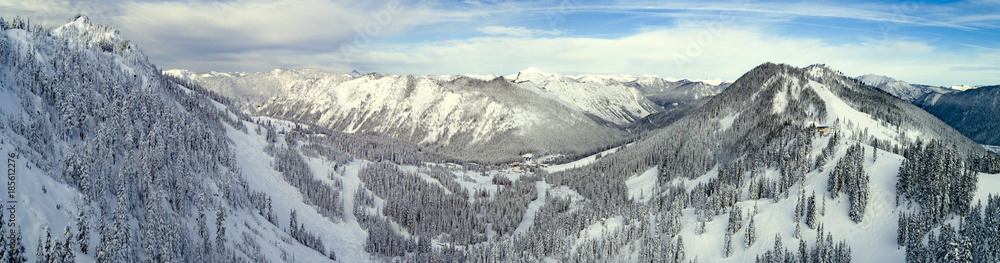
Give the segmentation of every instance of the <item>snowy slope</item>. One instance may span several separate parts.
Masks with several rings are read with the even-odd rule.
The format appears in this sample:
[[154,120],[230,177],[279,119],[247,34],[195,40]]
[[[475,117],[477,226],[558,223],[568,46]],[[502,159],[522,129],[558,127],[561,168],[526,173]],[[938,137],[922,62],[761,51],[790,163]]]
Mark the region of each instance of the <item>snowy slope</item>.
[[[815,191],[820,198],[817,203],[826,202],[825,214],[817,218],[827,231],[833,233],[834,238],[846,241],[852,248],[852,260],[860,262],[904,262],[905,251],[897,247],[896,240],[896,230],[899,213],[894,200],[897,174],[903,160],[903,156],[877,149],[878,158],[873,158],[870,137],[891,144],[904,145],[917,138],[959,139],[965,145],[968,140],[949,129],[943,129],[940,121],[929,119],[937,129],[930,129],[916,125],[892,125],[880,120],[876,115],[862,112],[858,101],[848,96],[850,89],[865,89],[861,87],[850,87],[845,91],[838,91],[845,82],[837,78],[838,73],[822,66],[812,66],[802,69],[806,73],[801,77],[795,76],[795,69],[785,71],[793,74],[778,73],[768,81],[785,85],[777,90],[772,107],[772,114],[783,114],[789,105],[785,93],[807,89],[818,96],[822,103],[814,106],[825,107],[825,118],[814,115],[818,120],[802,119],[803,124],[829,125],[849,140],[841,141],[825,166],[806,172],[804,181],[792,186],[789,190],[788,198],[779,198],[777,202],[773,200],[742,200],[736,204],[744,213],[756,205],[760,212],[755,218],[759,243],[743,249],[741,237],[734,237],[734,257],[723,259],[721,249],[728,213],[716,216],[706,225],[707,233],[696,234],[693,227],[681,232],[687,246],[699,259],[724,262],[746,262],[773,248],[775,235],[780,235],[785,248],[795,252],[798,248],[798,241],[793,237],[795,204],[800,188],[808,195]],[[829,174],[834,171],[836,162],[844,156],[849,145],[864,143],[865,159],[863,167],[870,177],[871,194],[863,221],[856,223],[848,218],[849,202],[844,195],[834,199],[827,190]],[[819,136],[812,139],[812,152],[808,156],[818,156],[823,148],[827,146],[830,136]],[[923,112],[907,104],[894,103],[908,113],[917,113],[913,119],[927,119]],[[802,225],[802,235],[808,246],[812,246],[816,231]],[[697,225],[697,217],[686,210],[685,225]],[[722,117],[721,122],[731,123],[730,116]],[[799,105],[800,109],[810,110],[813,106]],[[711,172],[700,177],[712,177]],[[744,112],[740,116],[752,116]],[[753,95],[758,97],[766,91]],[[968,150],[976,147],[966,145]]]
[[[896,247],[896,233],[898,214],[894,200],[896,176],[903,157],[880,150],[878,159],[873,162],[869,155],[864,166],[872,181],[871,188],[872,196],[869,202],[867,212],[862,223],[855,223],[848,218],[848,201],[846,196],[841,195],[837,198],[831,198],[827,188],[827,177],[837,163],[833,162],[826,164],[823,172],[815,171],[806,174],[805,184],[793,186],[790,190],[794,194],[777,202],[770,200],[755,201],[751,200],[737,202],[738,210],[745,213],[756,205],[760,212],[755,216],[758,239],[755,244],[749,248],[742,247],[743,236],[733,237],[734,254],[728,258],[722,258],[723,237],[726,226],[727,213],[716,216],[707,224],[705,233],[696,234],[693,227],[687,228],[681,232],[692,257],[715,262],[747,262],[773,248],[775,235],[781,235],[785,249],[798,250],[798,239],[793,237],[795,223],[794,216],[798,188],[803,187],[807,195],[814,193],[820,198],[817,202],[826,202],[825,214],[816,216],[826,232],[832,232],[835,239],[845,241],[852,246],[852,260],[858,262],[904,262],[905,250]],[[813,246],[817,230],[809,228],[802,223],[802,238],[809,246]],[[684,225],[697,225],[697,219],[692,210],[685,213]],[[847,146],[854,142],[844,142],[839,145],[835,159],[839,159],[846,151]],[[829,137],[814,141],[815,149],[822,149]],[[866,146],[866,151],[870,152],[872,148]]]

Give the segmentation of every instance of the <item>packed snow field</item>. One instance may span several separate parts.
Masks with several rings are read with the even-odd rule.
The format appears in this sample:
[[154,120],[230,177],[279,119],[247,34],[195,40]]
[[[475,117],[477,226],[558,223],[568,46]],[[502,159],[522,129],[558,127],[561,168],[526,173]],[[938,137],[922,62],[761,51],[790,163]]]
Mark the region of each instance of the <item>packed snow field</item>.
[[[530,69],[506,76],[399,76],[386,74],[348,75],[309,70],[278,70],[262,73],[192,73],[181,70],[161,71],[117,31],[78,15],[61,28],[43,29],[20,19],[0,22],[0,153],[8,157],[8,193],[0,226],[3,262],[779,262],[998,262],[1000,253],[1000,158],[920,108],[873,87],[886,85],[912,97],[943,91],[931,88],[909,93],[905,82],[867,75],[855,80],[821,64],[802,68],[766,62],[734,82],[681,80],[648,76],[567,76]],[[668,122],[634,129],[634,123],[663,121],[650,117],[685,103],[690,109]]]

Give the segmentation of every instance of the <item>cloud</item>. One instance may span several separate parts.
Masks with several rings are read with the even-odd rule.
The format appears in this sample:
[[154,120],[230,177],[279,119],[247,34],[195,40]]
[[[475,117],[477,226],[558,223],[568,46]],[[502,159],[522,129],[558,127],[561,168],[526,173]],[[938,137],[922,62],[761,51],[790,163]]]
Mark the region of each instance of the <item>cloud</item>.
[[[128,1],[0,0],[0,14],[7,16],[20,15],[30,17],[33,23],[51,27],[59,26],[76,13],[84,13],[91,16],[91,21],[111,25],[137,44],[158,64],[165,67],[182,67],[197,71],[220,70],[263,70],[279,66],[255,67],[231,67],[239,63],[226,63],[227,60],[238,60],[240,56],[259,59],[273,57],[264,61],[286,61],[279,57],[293,54],[310,55],[335,52],[345,45],[354,46],[355,39],[364,39],[367,45],[417,26],[454,21],[466,21],[482,14],[475,11],[440,12],[431,4],[406,2],[395,0],[354,1],[346,0],[246,0],[224,1],[220,0],[168,1]],[[213,67],[211,59],[223,59],[218,63],[221,67]],[[258,61],[243,60],[248,65],[258,65]]]
[[559,30],[538,30],[528,29],[524,27],[515,27],[493,26],[485,26],[477,29],[479,32],[490,35],[503,35],[520,37],[522,36],[545,35],[559,35],[563,33]]
[[961,50],[943,50],[928,43],[914,41],[872,40],[860,43],[838,44],[815,38],[782,36],[760,28],[731,25],[716,31],[706,28],[664,28],[611,39],[579,37],[532,38],[514,37],[479,37],[413,45],[406,48],[376,49],[357,55],[356,60],[368,70],[404,74],[509,74],[530,66],[567,74],[648,74],[692,78],[721,78],[733,80],[760,63],[771,61],[801,66],[823,63],[853,76],[869,73],[884,74],[911,82],[934,85],[985,84],[1000,82],[995,71],[969,71],[962,65],[992,65],[999,55],[995,53]]
[[248,51],[268,52],[282,50],[300,50],[304,52],[331,52],[360,34],[369,39],[383,37],[419,24],[431,23],[435,20],[428,10],[419,7],[405,6],[397,1],[382,1],[359,3],[344,1],[298,0],[276,1],[194,2],[132,2],[121,7],[126,15],[113,18],[113,22],[139,42],[151,46],[147,51],[165,54],[241,53]]
[[[741,0],[729,3],[623,1],[611,6],[575,1],[539,2],[472,1],[458,2],[398,2],[394,0],[355,1],[347,0],[228,0],[134,1],[0,0],[0,14],[9,17],[20,15],[47,26],[57,26],[79,11],[91,15],[91,21],[109,24],[137,43],[153,62],[164,68],[184,68],[196,71],[266,71],[277,67],[316,68],[346,73],[353,69],[402,74],[508,74],[532,65],[561,73],[602,73],[651,74],[695,78],[735,78],[752,67],[765,61],[784,62],[800,66],[822,62],[853,75],[872,73],[888,75],[911,82],[938,85],[971,84],[997,84],[997,72],[992,68],[1000,58],[996,48],[952,47],[957,40],[989,47],[998,41],[992,29],[1000,27],[995,12],[996,0],[942,4],[907,2],[883,4],[836,5],[823,2],[750,2]],[[815,34],[811,37],[788,35],[806,23],[874,34],[892,32],[901,38],[850,36],[848,40]],[[898,29],[906,25],[945,36],[929,38]],[[596,19],[607,22],[605,26],[584,28],[573,20]],[[962,32],[962,40],[951,38],[948,32]]]

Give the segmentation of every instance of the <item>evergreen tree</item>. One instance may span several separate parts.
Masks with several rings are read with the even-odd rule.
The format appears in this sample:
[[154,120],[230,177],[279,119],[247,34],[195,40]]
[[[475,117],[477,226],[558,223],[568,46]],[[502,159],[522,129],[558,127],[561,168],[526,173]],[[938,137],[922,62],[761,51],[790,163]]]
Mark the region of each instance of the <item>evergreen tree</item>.
[[115,251],[112,233],[109,233],[108,228],[102,216],[101,221],[98,225],[99,242],[96,249],[95,256],[98,262],[112,262],[112,253]]
[[674,261],[675,263],[679,263],[684,262],[685,256],[686,258],[685,252],[685,248],[683,242],[683,238],[679,236],[677,240],[677,248],[675,249],[676,253],[675,259]]
[[723,257],[726,258],[730,257],[732,254],[732,244],[731,240],[732,238],[730,234],[725,232],[724,237],[724,252]]
[[798,257],[799,261],[797,262],[804,262],[802,263],[809,262],[809,251],[805,242],[804,239],[800,238],[799,240]]
[[742,223],[741,212],[737,210],[735,204],[730,210],[726,234],[731,235],[736,234],[740,227]]
[[291,208],[290,215],[289,232],[292,237],[296,239],[298,239],[297,230],[298,226],[297,221],[297,215],[295,210]]
[[212,245],[209,231],[207,227],[206,217],[205,212],[204,205],[204,198],[202,198],[202,202],[199,202],[197,210],[196,226],[200,240],[200,246],[199,250],[200,258],[206,262],[211,262],[211,247]]
[[12,248],[8,251],[7,263],[20,263],[27,262],[26,251],[22,241],[21,231],[14,229],[8,231],[14,230],[14,238],[8,241],[8,245]]
[[52,262],[53,250],[52,240],[50,228],[47,225],[45,228],[45,240],[43,248],[40,252],[42,257],[39,258],[40,261],[45,262]]
[[67,225],[64,230],[64,239],[65,241],[63,245],[61,257],[59,261],[64,263],[75,262],[75,254],[73,248],[73,237],[74,237],[72,233],[69,225]]
[[774,254],[774,262],[784,262],[784,249],[780,235],[775,234],[775,241],[773,250]]
[[[11,246],[9,244],[7,238],[8,231],[6,229],[7,222],[3,220],[3,215],[4,215],[3,211],[0,211],[0,263],[7,262],[9,261],[10,253],[9,251]],[[0,23],[2,23],[2,20],[0,20]]]
[[806,211],[805,221],[807,226],[811,229],[815,228],[816,214],[816,195],[814,190],[813,193],[809,198],[807,202]]
[[225,215],[225,208],[221,204],[217,210],[216,221],[217,225],[216,242],[217,249],[215,250],[220,254],[224,254],[226,250],[225,247],[226,234]]
[[81,252],[87,255],[88,251],[88,245],[89,233],[87,223],[88,215],[83,208],[79,208],[78,214],[76,218],[76,222],[77,232],[75,237]]
[[825,216],[826,204],[826,199],[827,199],[824,195],[823,199],[822,206],[819,213],[821,216]]
[[36,251],[36,260],[35,262],[43,263],[47,263],[48,261],[46,257],[46,252],[45,248],[44,243],[41,237],[39,237],[38,240]]
[[755,227],[754,216],[751,216],[750,219],[745,236],[745,240],[744,244],[746,248],[749,248],[754,242],[756,238]]
[[[105,250],[109,255],[112,261],[117,262],[123,262],[130,261],[134,254],[131,250],[130,239],[130,233],[127,231],[129,218],[127,210],[128,205],[128,201],[124,184],[120,184],[117,195],[118,202],[113,214],[113,226],[116,231],[113,234],[109,234],[111,237],[108,243],[108,250]],[[119,173],[119,178],[122,182],[123,174]]]
[[795,229],[793,233],[793,237],[797,239],[800,239],[801,237],[801,223],[797,222],[795,222]]
[[50,252],[48,256],[49,258],[49,262],[54,263],[62,263],[61,259],[65,256],[65,254],[63,250],[64,246],[61,240],[57,239],[55,239],[52,245],[51,251]]

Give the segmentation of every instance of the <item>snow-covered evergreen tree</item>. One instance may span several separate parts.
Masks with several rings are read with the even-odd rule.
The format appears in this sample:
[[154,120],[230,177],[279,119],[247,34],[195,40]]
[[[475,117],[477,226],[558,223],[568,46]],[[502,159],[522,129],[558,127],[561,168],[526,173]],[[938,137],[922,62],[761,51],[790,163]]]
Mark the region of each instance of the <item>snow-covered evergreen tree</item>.
[[756,239],[756,228],[754,220],[754,216],[750,216],[750,218],[748,226],[745,234],[744,243],[745,247],[748,248],[753,245]]
[[89,214],[84,208],[79,206],[77,216],[75,221],[77,230],[76,236],[74,237],[82,253],[87,254],[89,247],[89,231],[88,222]]
[[62,248],[61,247],[60,257],[58,261],[63,263],[76,262],[75,258],[75,252],[73,248],[73,240],[74,236],[72,232],[69,225],[67,225],[64,230],[64,240]]

